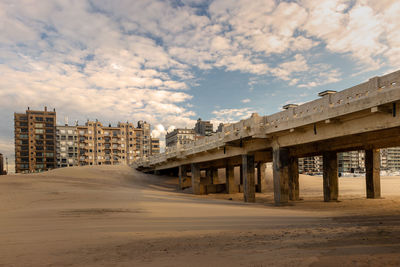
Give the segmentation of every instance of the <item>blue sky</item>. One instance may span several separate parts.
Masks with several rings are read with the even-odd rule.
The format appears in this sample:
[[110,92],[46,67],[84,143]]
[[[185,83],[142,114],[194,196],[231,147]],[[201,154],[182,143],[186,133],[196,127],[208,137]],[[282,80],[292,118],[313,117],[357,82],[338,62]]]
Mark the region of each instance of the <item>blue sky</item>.
[[400,2],[393,0],[319,0],[278,1],[264,0],[188,0],[172,1],[138,0],[94,1],[84,0],[34,1],[0,0],[0,120],[0,151],[11,157],[13,153],[13,112],[24,112],[28,105],[33,109],[56,108],[59,124],[68,116],[70,122],[77,120],[82,123],[88,119],[98,119],[106,124],[110,122],[146,120],[154,126],[153,135],[161,138],[170,127],[192,127],[198,117],[218,123],[236,121],[249,116],[253,111],[263,115],[275,113],[285,104],[306,102],[316,98],[318,92],[329,89],[341,90],[364,81],[371,77],[400,69]]

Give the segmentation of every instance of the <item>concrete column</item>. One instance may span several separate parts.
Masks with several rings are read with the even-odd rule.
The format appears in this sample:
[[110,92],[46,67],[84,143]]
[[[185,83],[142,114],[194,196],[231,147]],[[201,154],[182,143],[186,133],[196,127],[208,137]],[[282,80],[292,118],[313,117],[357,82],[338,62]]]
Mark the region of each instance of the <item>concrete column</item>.
[[257,162],[257,181],[256,192],[262,193],[260,192],[265,192],[266,188],[266,176],[265,172],[266,168],[266,163]]
[[244,201],[247,202],[255,202],[255,172],[254,159],[254,155],[242,155],[242,170],[243,174],[244,190]]
[[237,185],[235,184],[234,173],[234,166],[232,165],[227,165],[226,170],[226,191],[228,194],[237,193],[238,189]]
[[296,201],[300,199],[299,196],[299,175],[298,158],[290,157],[289,160],[289,199],[293,201]]
[[239,192],[243,192],[243,167],[244,166],[240,165],[240,177],[239,184],[238,188]]
[[380,150],[378,149],[367,149],[369,150],[365,150],[365,158],[366,180],[366,188],[367,198],[380,198],[381,194],[380,183]]
[[179,172],[178,170],[179,180],[178,189],[181,190],[183,189],[183,184],[185,177],[186,179],[187,174],[187,170],[186,166],[179,166]]
[[211,170],[211,184],[217,184],[218,182],[218,168],[213,167]]
[[273,170],[274,192],[274,197],[275,205],[286,204],[289,200],[289,150],[285,148],[280,148],[278,147],[273,149]]
[[191,170],[192,180],[191,178],[192,184],[193,194],[200,194],[204,193],[204,187],[202,191],[202,187],[200,183],[200,169],[197,164],[192,163],[191,166]]
[[327,202],[332,201],[336,201],[338,198],[338,174],[337,157],[337,153],[335,152],[324,152],[323,155],[323,185],[324,201]]

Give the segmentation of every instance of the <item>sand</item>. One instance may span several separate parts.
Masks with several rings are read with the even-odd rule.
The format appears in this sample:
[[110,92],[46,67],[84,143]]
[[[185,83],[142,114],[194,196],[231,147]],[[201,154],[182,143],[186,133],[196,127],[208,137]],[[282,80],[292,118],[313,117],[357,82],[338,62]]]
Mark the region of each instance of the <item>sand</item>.
[[340,202],[324,203],[322,199],[322,177],[300,176],[302,200],[283,207],[273,207],[273,193],[257,194],[257,204],[243,204],[241,194],[230,195],[222,194],[203,196],[196,196],[176,190],[176,178],[147,175],[132,170],[125,166],[97,166],[60,169],[40,174],[0,176],[0,266],[313,266],[400,266],[400,177],[382,177],[382,199],[365,199],[364,178],[340,178]]

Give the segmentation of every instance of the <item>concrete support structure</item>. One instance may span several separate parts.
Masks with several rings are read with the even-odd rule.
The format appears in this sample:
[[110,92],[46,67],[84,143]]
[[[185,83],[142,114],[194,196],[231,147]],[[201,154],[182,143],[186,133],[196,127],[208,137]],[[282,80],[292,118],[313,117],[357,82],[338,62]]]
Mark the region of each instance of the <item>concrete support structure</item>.
[[238,189],[240,193],[244,192],[243,183],[244,185],[243,180],[243,167],[244,166],[240,165],[240,177],[239,182]]
[[273,169],[274,191],[274,200],[276,205],[287,203],[289,199],[289,150],[285,148],[278,148],[273,148]]
[[200,169],[198,165],[193,163],[191,164],[192,186],[193,194],[198,194],[196,195],[204,194],[204,187],[200,182],[201,177],[200,176]]
[[246,154],[247,155],[242,155],[242,170],[243,174],[244,190],[244,201],[247,202],[255,202],[255,170],[254,159],[254,155],[250,155]]
[[179,165],[179,180],[178,189],[181,190],[183,189],[183,185],[184,181],[187,176],[187,171],[186,166],[181,165],[180,167]]
[[300,200],[299,193],[299,173],[298,158],[292,157],[290,157],[289,160],[289,199],[293,201],[295,201]]
[[257,179],[256,192],[260,193],[266,191],[266,173],[265,175],[266,167],[266,163],[262,162],[258,162],[257,165]]
[[230,194],[239,192],[238,191],[238,186],[235,184],[234,167],[235,166],[227,164],[226,171],[226,193]]
[[327,202],[332,201],[336,201],[338,198],[338,172],[337,153],[335,152],[324,152],[323,155],[323,185],[324,201]]
[[366,190],[367,198],[380,198],[381,194],[380,183],[380,150],[378,149],[367,149],[369,150],[365,150],[365,158],[366,180]]

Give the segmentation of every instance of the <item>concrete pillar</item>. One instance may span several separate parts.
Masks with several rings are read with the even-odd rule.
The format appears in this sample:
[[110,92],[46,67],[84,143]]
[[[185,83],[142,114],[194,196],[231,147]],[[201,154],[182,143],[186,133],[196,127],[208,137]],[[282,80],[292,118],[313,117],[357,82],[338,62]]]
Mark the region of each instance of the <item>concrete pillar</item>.
[[192,180],[192,186],[193,194],[204,194],[204,188],[200,183],[200,169],[197,164],[192,163],[191,166],[191,173],[192,177],[191,182]]
[[327,202],[332,201],[336,201],[338,198],[338,174],[337,157],[337,153],[335,152],[324,152],[323,155],[323,185],[324,201]]
[[293,201],[295,201],[300,200],[299,193],[299,175],[298,158],[290,157],[289,160],[289,199]]
[[380,150],[378,149],[367,149],[369,150],[365,150],[365,158],[366,180],[366,188],[367,198],[380,198],[381,194],[380,183]]
[[234,172],[234,166],[228,164],[226,168],[226,192],[229,194],[236,193],[238,192],[238,188],[236,184],[235,185]]
[[240,176],[238,188],[239,192],[244,192],[243,189],[243,167],[244,166],[240,165]]
[[218,182],[218,168],[213,167],[212,169],[211,167],[211,184],[217,184]]
[[257,181],[256,192],[262,193],[260,192],[265,192],[266,188],[266,176],[265,172],[266,168],[266,163],[258,162],[257,165]]
[[247,202],[255,202],[255,172],[254,159],[254,155],[249,155],[245,154],[247,155],[242,155],[242,170],[243,174],[244,190],[244,201]]
[[183,189],[183,184],[185,177],[186,179],[187,174],[187,170],[186,166],[179,166],[179,172],[178,170],[179,180],[178,189],[181,190]]
[[274,200],[276,205],[284,204],[289,201],[289,150],[285,148],[280,148],[278,147],[273,149],[273,170],[274,192]]

